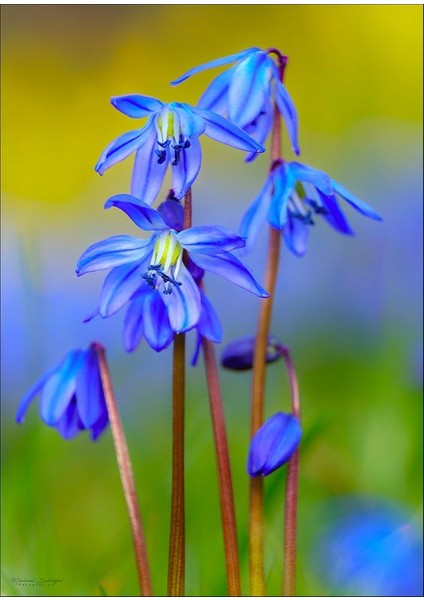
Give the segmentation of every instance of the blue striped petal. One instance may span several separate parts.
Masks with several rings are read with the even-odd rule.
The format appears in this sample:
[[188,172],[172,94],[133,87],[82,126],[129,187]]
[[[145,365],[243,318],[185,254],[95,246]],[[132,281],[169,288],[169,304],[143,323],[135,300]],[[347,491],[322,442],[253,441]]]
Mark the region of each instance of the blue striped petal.
[[232,67],[216,77],[208,87],[199,100],[197,104],[198,107],[206,109],[222,115],[228,114],[228,94],[229,84],[235,67]]
[[144,336],[151,348],[158,352],[169,346],[173,339],[174,333],[171,328],[169,321],[167,309],[162,299],[163,294],[153,289],[146,297],[143,309],[143,320]]
[[323,206],[326,212],[322,213],[322,217],[334,228],[340,232],[347,235],[354,235],[354,233],[350,226],[350,225],[345,216],[339,207],[337,200],[335,195],[328,196],[317,190]]
[[270,205],[270,210],[268,216],[268,220],[271,225],[277,229],[281,229],[287,221],[287,203],[289,198],[292,193],[295,186],[295,181],[291,169],[289,169],[287,163],[282,163],[284,164],[273,172],[273,177],[274,187]]
[[143,141],[143,146],[138,149],[136,153],[132,175],[131,184],[131,194],[137,198],[150,205],[153,203],[160,190],[167,168],[169,160],[169,152],[166,153],[165,160],[161,163],[158,162],[158,156],[155,151],[158,150],[156,129],[152,127]]
[[163,294],[163,301],[167,307],[170,324],[172,329],[177,333],[181,333],[187,331],[196,325],[200,316],[200,306],[201,306],[199,289],[193,278],[184,265],[182,263],[178,277],[178,281],[182,284],[179,286],[173,286],[171,294]]
[[160,204],[157,209],[160,214],[169,228],[180,232],[183,228],[184,220],[184,209],[181,203],[176,199],[168,199]]
[[140,129],[128,132],[120,136],[108,145],[104,150],[95,166],[95,170],[101,175],[110,167],[123,160],[144,144],[146,139],[149,134],[151,128],[149,124],[146,124],[146,126]]
[[216,114],[201,108],[193,107],[193,111],[200,115],[207,123],[205,131],[205,135],[217,141],[239,149],[251,152],[264,152],[265,148],[256,142],[241,129],[226,119]]
[[76,273],[79,276],[89,272],[106,269],[127,263],[137,261],[141,261],[153,251],[154,237],[144,240],[127,235],[117,235],[91,245],[81,256],[77,262]]
[[69,440],[73,439],[80,431],[84,429],[84,426],[79,416],[75,396],[68,406],[63,414],[60,418],[55,425],[55,428],[58,432],[64,439]]
[[125,212],[130,219],[140,228],[147,231],[152,230],[158,230],[168,229],[168,227],[160,213],[144,202],[128,194],[120,194],[112,197],[107,200],[104,206],[105,209],[116,207]]
[[355,196],[346,188],[339,183],[331,179],[330,180],[331,184],[334,191],[338,194],[347,202],[360,213],[374,220],[382,221],[382,217],[364,202]]
[[61,368],[62,362],[60,365],[53,368],[46,372],[28,391],[24,396],[21,401],[18,408],[16,418],[17,423],[21,423],[23,421],[24,417],[29,405],[34,399],[41,391],[45,384],[47,380]]
[[250,252],[257,238],[260,229],[263,223],[266,221],[273,192],[273,180],[272,176],[269,176],[258,196],[248,209],[243,218],[240,225],[240,233],[246,240],[246,250]]
[[235,69],[229,86],[228,97],[228,117],[234,123],[243,128],[251,121],[258,116],[269,95],[270,70],[268,66],[267,56],[265,52],[257,52],[251,54],[238,64]]
[[236,285],[262,298],[268,297],[269,295],[254,277],[252,273],[231,253],[226,252],[221,254],[211,255],[196,253],[191,253],[191,258],[193,262],[203,269],[219,275],[227,279]]
[[302,256],[305,254],[307,247],[307,242],[309,235],[310,226],[298,218],[291,216],[289,212],[287,221],[282,229],[284,241],[289,249],[297,256]]
[[100,377],[97,354],[91,347],[89,350],[85,351],[85,358],[76,376],[76,393],[78,413],[82,423],[86,429],[93,427],[100,417],[102,413],[106,410],[102,385]]
[[222,339],[222,327],[218,316],[213,306],[207,297],[203,292],[200,292],[201,302],[201,314],[197,325],[197,329],[200,335],[215,343],[220,343]]
[[146,297],[150,291],[147,285],[143,285],[130,302],[125,317],[123,331],[123,343],[124,347],[127,352],[133,352],[142,340],[144,336],[143,317],[144,304]]
[[180,122],[181,132],[185,140],[187,138],[198,137],[205,132],[206,124],[204,120],[192,110],[191,106],[185,103],[171,103],[170,105],[177,114]]
[[[257,143],[264,145],[272,127],[274,112],[273,103],[269,100],[263,105],[262,112],[254,121],[247,125],[244,129]],[[244,162],[250,162],[256,159],[258,153],[254,152],[247,155]]]
[[297,112],[294,104],[284,85],[280,82],[278,77],[275,77],[276,87],[275,99],[279,110],[285,122],[293,150],[296,155],[300,155],[300,150],[298,142],[298,121]]
[[108,275],[105,280],[102,288],[99,312],[102,317],[109,317],[120,309],[123,305],[127,303],[143,282],[142,275],[146,270],[149,262],[147,259],[144,263],[134,262],[114,268]]
[[95,442],[102,433],[107,426],[109,422],[108,414],[106,409],[106,411],[102,413],[99,419],[93,426],[91,429],[91,439]]
[[225,65],[242,59],[247,55],[252,52],[260,51],[260,48],[253,47],[232,55],[213,60],[193,68],[188,71],[181,76],[177,79],[171,82],[173,86],[177,85],[193,75],[208,69]]
[[291,162],[286,164],[290,172],[294,179],[312,184],[320,191],[327,195],[333,195],[333,189],[331,180],[327,174],[323,172],[303,164],[296,162]]
[[151,113],[159,110],[163,107],[163,103],[155,98],[134,94],[130,95],[127,95],[112,97],[111,102],[114,107],[126,115],[133,118],[142,118],[149,115]]
[[222,226],[198,226],[186,229],[177,234],[178,242],[190,253],[194,252],[199,253],[213,254],[246,246],[243,238],[239,235]]
[[201,146],[197,137],[190,138],[190,147],[181,151],[180,158],[177,165],[172,165],[172,181],[173,191],[176,198],[179,199],[183,198],[197,177],[201,167],[202,154],[201,153]]

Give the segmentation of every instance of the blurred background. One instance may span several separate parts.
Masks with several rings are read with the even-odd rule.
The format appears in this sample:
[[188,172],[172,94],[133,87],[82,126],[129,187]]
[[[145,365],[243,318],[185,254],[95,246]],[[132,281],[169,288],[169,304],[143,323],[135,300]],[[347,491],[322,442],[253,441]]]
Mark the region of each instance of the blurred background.
[[[109,97],[134,92],[194,104],[218,70],[204,72],[174,89],[168,83],[194,65],[253,46],[279,48],[290,57],[286,84],[299,112],[302,161],[329,173],[381,213],[384,223],[369,221],[345,207],[357,237],[344,238],[321,221],[311,234],[307,256],[300,259],[283,250],[272,332],[292,349],[300,381],[305,432],[301,458],[298,589],[300,595],[387,595],[387,578],[398,581],[401,595],[419,595],[422,512],[422,77],[422,6],[296,6],[2,5],[2,592],[7,595],[137,595],[130,534],[109,431],[93,444],[84,434],[69,443],[39,421],[37,401],[20,427],[14,422],[18,402],[27,389],[70,349],[97,340],[106,345],[135,470],[157,595],[165,594],[170,498],[170,409],[171,349],[157,355],[144,343],[133,355],[125,355],[121,339],[123,314],[85,324],[81,321],[96,305],[104,275],[74,276],[75,261],[90,243],[118,233],[138,234],[125,215],[101,208],[110,195],[128,191],[132,160],[126,160],[99,178],[92,168],[106,144],[123,132],[140,126],[111,107]],[[226,595],[214,454],[202,362],[194,370],[189,366],[187,401],[187,595]],[[241,153],[203,138],[204,166],[193,190],[195,224],[221,223],[236,230],[242,215],[263,184],[269,158],[266,153],[247,166]],[[244,593],[247,593],[247,476],[245,470],[249,430],[250,373],[221,373],[234,477]],[[224,326],[224,345],[237,336],[254,333],[259,300],[211,275],[206,285]],[[266,480],[266,566],[269,595],[280,595],[281,581],[284,468]],[[267,414],[289,408],[288,387],[280,363],[268,367]],[[254,253],[245,259],[262,280],[267,236],[265,230]],[[358,519],[363,523],[364,541],[351,540],[343,531]],[[377,540],[376,567],[365,551]],[[379,540],[393,532],[396,552]],[[347,568],[332,558],[342,553],[351,558]],[[376,526],[376,515],[389,514],[382,527]],[[41,578],[61,580],[54,585],[42,584]],[[35,579],[31,584],[18,585],[15,579]],[[369,564],[375,575],[363,575]]]

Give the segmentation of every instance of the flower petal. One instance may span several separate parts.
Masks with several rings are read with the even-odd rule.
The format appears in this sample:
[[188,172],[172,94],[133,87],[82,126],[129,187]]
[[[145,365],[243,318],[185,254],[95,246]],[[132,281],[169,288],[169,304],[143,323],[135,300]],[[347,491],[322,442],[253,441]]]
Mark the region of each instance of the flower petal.
[[62,362],[59,365],[47,371],[28,391],[24,396],[21,401],[18,408],[16,418],[16,422],[20,424],[23,420],[29,405],[32,401],[40,392],[44,386],[47,380],[57,371],[61,368]]
[[40,410],[42,419],[47,425],[54,426],[63,414],[71,400],[76,388],[76,374],[81,367],[84,359],[84,351],[80,350],[70,351],[54,374],[46,381],[41,394],[40,405]]
[[322,213],[322,217],[334,228],[340,232],[347,235],[353,235],[354,233],[339,206],[335,195],[328,196],[317,190],[323,206],[326,211]]
[[166,306],[161,298],[162,294],[156,290],[152,290],[149,294],[146,295],[143,311],[144,337],[149,344],[155,351],[159,352],[169,346],[173,339],[174,335],[170,325]]
[[[222,366],[230,370],[239,371],[249,370],[253,367],[256,338],[253,336],[243,336],[232,341],[225,347],[221,354],[221,362]],[[266,363],[272,363],[282,358],[281,352],[278,348],[280,345],[277,339],[271,336],[267,340]]]
[[245,241],[241,236],[222,226],[199,226],[186,229],[178,233],[177,236],[179,243],[190,253],[192,252],[210,254],[214,254],[245,246]]
[[102,317],[109,317],[120,309],[132,296],[143,283],[142,274],[146,271],[148,264],[148,259],[142,263],[137,261],[114,268],[108,275],[105,280],[102,288],[99,312]]
[[131,262],[142,261],[146,256],[152,252],[155,237],[144,240],[127,235],[117,235],[91,245],[81,256],[77,262],[76,273],[79,276],[89,272],[106,269]]
[[307,165],[296,162],[291,162],[286,164],[290,172],[294,179],[310,183],[326,195],[332,195],[333,193],[332,182],[328,175],[322,171],[312,168]]
[[284,85],[280,82],[278,77],[275,77],[276,89],[275,99],[279,110],[282,115],[288,131],[293,151],[297,155],[301,154],[298,142],[298,121],[297,112],[294,104]]
[[94,350],[90,349],[85,352],[84,360],[76,376],[76,393],[78,414],[85,428],[89,429],[98,421],[101,415],[106,409],[97,356]]
[[257,52],[249,55],[236,66],[229,86],[228,97],[228,116],[231,121],[244,129],[246,125],[258,116],[269,95],[269,87],[271,72],[268,63],[266,52]]
[[[269,101],[264,104],[262,112],[255,120],[243,129],[259,144],[264,145],[265,142],[272,127],[274,112],[274,108],[272,102]],[[250,162],[256,159],[258,153],[254,152],[247,155],[244,162]]]
[[233,62],[237,61],[243,58],[248,54],[255,51],[259,51],[261,49],[254,47],[252,47],[236,54],[221,58],[213,60],[193,68],[188,71],[181,76],[177,79],[170,83],[174,86],[179,84],[191,76],[207,69],[216,67],[221,66]]
[[169,155],[167,151],[163,163],[158,163],[158,155],[156,154],[157,146],[157,134],[155,128],[151,127],[150,131],[143,142],[143,146],[139,148],[136,153],[133,170],[131,184],[131,193],[132,195],[150,205],[153,203],[161,187],[165,175],[169,160]]
[[240,225],[240,233],[246,240],[246,250],[248,251],[252,249],[253,245],[257,238],[260,229],[262,225],[266,220],[269,211],[271,199],[273,192],[273,180],[272,176],[269,176],[258,196],[251,205],[245,214]]
[[144,143],[145,139],[149,132],[149,125],[147,124],[143,128],[128,132],[120,136],[108,145],[104,150],[95,166],[95,170],[102,176],[107,169],[126,158]]
[[268,220],[271,225],[280,230],[286,222],[287,218],[287,202],[295,187],[295,181],[291,169],[289,169],[287,163],[282,163],[284,164],[273,172],[273,178],[274,186],[273,193],[270,204],[270,208],[268,216]]
[[248,459],[248,473],[253,477],[260,475],[265,476],[269,474],[287,461],[297,448],[301,437],[301,428],[297,419],[293,415],[280,412],[274,415],[270,418],[260,427],[251,440]]
[[251,152],[264,152],[265,148],[256,142],[241,129],[223,117],[207,110],[193,106],[193,111],[200,115],[207,123],[205,131],[205,135],[217,141],[239,149]]
[[364,202],[355,196],[346,188],[339,183],[331,179],[330,180],[331,184],[334,191],[338,194],[347,202],[360,213],[374,220],[382,221],[382,217]]
[[198,137],[203,134],[206,128],[206,124],[203,118],[198,115],[193,111],[191,106],[185,103],[177,103],[175,102],[171,104],[179,119],[181,131],[184,138]]
[[160,213],[144,202],[128,194],[120,194],[112,197],[107,200],[104,206],[105,210],[111,207],[117,207],[127,214],[128,217],[139,227],[144,230],[159,230],[168,229],[168,227]]
[[163,103],[156,98],[135,94],[127,95],[112,97],[111,102],[114,107],[126,115],[133,118],[143,118],[151,113],[159,110],[163,107]]
[[123,343],[124,347],[127,352],[133,352],[142,340],[144,335],[143,320],[144,306],[144,302],[149,291],[148,285],[144,285],[130,302],[125,317],[123,331]]
[[228,87],[235,67],[231,67],[216,77],[208,87],[199,100],[197,106],[214,112],[223,116],[228,113],[227,105],[228,107]]
[[200,335],[215,343],[220,343],[222,339],[222,327],[217,314],[213,306],[207,297],[203,292],[200,292],[201,302],[201,311],[200,318],[197,324],[197,329]]
[[305,254],[307,247],[307,242],[309,235],[310,226],[299,218],[293,217],[289,212],[287,221],[284,226],[282,231],[284,240],[288,248],[297,256],[302,256]]
[[181,333],[187,331],[195,326],[199,320],[201,307],[200,294],[198,287],[191,275],[182,263],[179,274],[178,279],[181,284],[180,286],[173,286],[171,294],[163,294],[163,301],[166,305],[171,327],[176,333]]
[[101,415],[99,419],[91,429],[91,439],[95,442],[102,433],[107,426],[109,422],[108,414],[106,409],[106,412]]
[[84,429],[84,425],[79,417],[76,403],[75,396],[68,406],[63,414],[60,418],[55,425],[55,428],[58,432],[64,439],[69,440],[73,439],[80,431]]
[[184,209],[181,203],[176,199],[168,199],[160,204],[157,209],[160,214],[169,228],[179,232],[183,229],[184,221]]
[[221,254],[211,255],[196,253],[191,253],[191,259],[200,267],[205,270],[210,271],[223,277],[242,288],[256,295],[264,298],[269,296],[268,292],[258,283],[251,272],[231,253],[226,252]]
[[200,143],[197,137],[190,138],[190,147],[181,151],[180,157],[177,165],[172,165],[172,183],[174,194],[177,199],[181,199],[186,193],[196,179],[201,167],[202,156]]

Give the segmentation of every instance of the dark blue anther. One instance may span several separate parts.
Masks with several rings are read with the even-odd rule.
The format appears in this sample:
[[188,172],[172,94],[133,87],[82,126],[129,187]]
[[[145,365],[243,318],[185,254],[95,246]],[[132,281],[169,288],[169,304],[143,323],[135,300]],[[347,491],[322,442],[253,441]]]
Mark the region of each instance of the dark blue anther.
[[162,164],[165,162],[166,158],[166,150],[155,150],[156,155],[157,153],[158,159],[158,164]]

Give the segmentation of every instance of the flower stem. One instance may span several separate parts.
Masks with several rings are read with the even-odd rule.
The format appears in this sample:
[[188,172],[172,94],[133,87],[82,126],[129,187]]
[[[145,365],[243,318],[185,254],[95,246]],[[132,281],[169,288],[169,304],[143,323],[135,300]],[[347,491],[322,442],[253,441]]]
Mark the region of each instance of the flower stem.
[[[175,334],[173,348],[173,375],[172,426],[172,483],[171,514],[168,571],[168,596],[183,596],[185,580],[185,477],[184,460],[185,444],[184,440],[185,434],[185,334]],[[184,198],[184,229],[191,226],[192,216],[191,189],[189,189]]]
[[[265,279],[265,288],[271,296],[261,302],[259,316],[255,346],[252,385],[251,420],[251,438],[262,424],[264,419],[264,405],[266,358],[267,341],[269,333],[280,254],[281,232],[270,226],[268,252]],[[249,535],[250,595],[255,596],[265,596],[264,559],[263,539],[264,535],[263,506],[263,479],[256,477],[250,479]],[[271,148],[270,169],[281,159],[281,116],[277,107],[275,105],[273,126],[271,136]],[[282,82],[287,61],[285,56],[279,55],[279,73]],[[269,52],[275,52],[272,48]]]
[[[283,584],[283,596],[295,597],[296,591],[296,550],[297,528],[297,511],[298,489],[299,467],[299,449],[297,449],[290,459],[288,464],[285,499],[284,543]],[[290,352],[287,347],[280,347],[280,352],[284,360],[289,381],[292,409],[293,415],[300,421],[301,417],[300,412],[300,401],[298,381],[296,373]]]
[[97,355],[101,379],[105,397],[118,466],[130,521],[134,547],[139,587],[141,596],[153,596],[150,572],[147,554],[147,550],[137,498],[131,463],[127,444],[112,385],[111,378],[103,346],[93,342],[92,346]]
[[238,549],[237,542],[237,531],[234,502],[230,462],[227,441],[221,392],[214,348],[212,342],[202,337],[202,343],[208,388],[217,462],[220,498],[222,525],[227,573],[228,592],[229,596],[241,596]]

